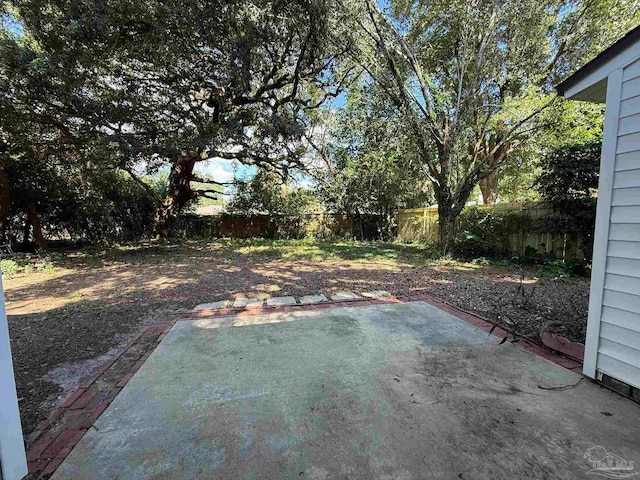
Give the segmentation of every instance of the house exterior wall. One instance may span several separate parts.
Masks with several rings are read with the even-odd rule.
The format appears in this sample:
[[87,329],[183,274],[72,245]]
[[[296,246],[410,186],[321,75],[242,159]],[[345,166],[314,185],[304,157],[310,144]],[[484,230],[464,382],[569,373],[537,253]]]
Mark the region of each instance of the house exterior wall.
[[640,389],[640,57],[624,67],[616,70],[609,75],[607,86],[607,104],[601,165],[598,206],[594,250],[594,257],[585,358],[584,374],[597,379],[599,373],[603,373]]
[[16,390],[9,336],[9,332],[4,299],[4,292],[2,282],[2,274],[0,270],[0,480],[20,480],[27,474],[27,466]]

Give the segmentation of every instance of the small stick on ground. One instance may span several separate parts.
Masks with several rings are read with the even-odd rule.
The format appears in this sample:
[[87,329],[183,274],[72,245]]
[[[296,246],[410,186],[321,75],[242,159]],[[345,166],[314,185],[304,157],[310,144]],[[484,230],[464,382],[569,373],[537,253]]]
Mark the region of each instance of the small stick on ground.
[[573,384],[555,387],[547,387],[539,385],[538,384],[538,388],[545,390],[562,390],[570,388],[577,386],[577,385],[583,378],[581,377],[578,381]]

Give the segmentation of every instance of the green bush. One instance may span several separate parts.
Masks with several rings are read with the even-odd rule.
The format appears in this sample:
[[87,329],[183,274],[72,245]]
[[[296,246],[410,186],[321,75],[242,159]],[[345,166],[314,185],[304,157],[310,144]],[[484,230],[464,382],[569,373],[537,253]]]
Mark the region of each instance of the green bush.
[[261,169],[248,181],[240,181],[237,186],[235,194],[227,207],[228,213],[245,216],[260,215],[268,215],[268,221],[266,237],[273,239],[299,239],[305,237],[305,223],[307,215],[314,205],[314,199],[310,192],[301,188],[296,188],[284,181],[274,172]]
[[564,226],[567,230],[579,233],[582,240],[581,248],[585,255],[588,264],[591,261],[595,226],[597,191],[599,179],[599,168],[601,153],[601,140],[587,143],[566,145],[556,149],[546,156],[543,163],[543,170],[536,183],[536,187],[540,193],[543,200],[558,216],[564,220]]
[[477,208],[468,208],[463,211],[459,218],[459,228],[454,247],[454,254],[466,258],[489,257],[509,257],[513,255],[510,245],[510,236],[524,231],[535,232],[551,232],[555,228],[553,224],[546,225],[546,221],[540,221],[523,212],[486,210]]
[[532,215],[525,210],[519,211],[497,211],[490,209],[468,208],[461,215],[459,219],[458,232],[454,245],[453,252],[456,256],[467,259],[476,259],[480,262],[484,260],[494,263],[500,259],[507,259],[523,264],[541,265],[540,273],[547,276],[560,277],[568,276],[572,274],[586,274],[586,267],[583,261],[572,260],[558,260],[554,252],[541,252],[531,246],[527,246],[523,252],[512,252],[510,238],[523,232],[560,234],[567,233],[580,233],[570,217],[550,211],[548,215]]
[[18,273],[24,269],[19,263],[12,259],[2,259],[0,262],[0,268],[2,271],[3,275],[10,277]]
[[48,240],[60,239],[96,241],[108,240],[112,241],[133,240],[152,234],[156,201],[150,193],[123,171],[115,170],[102,171],[76,167],[63,170],[52,162],[43,164],[27,159],[18,159],[5,167],[10,187],[10,215],[6,233],[7,239],[14,238],[14,245],[20,237],[23,245],[28,246],[29,238],[24,239],[28,207],[33,205],[38,215],[43,233]]

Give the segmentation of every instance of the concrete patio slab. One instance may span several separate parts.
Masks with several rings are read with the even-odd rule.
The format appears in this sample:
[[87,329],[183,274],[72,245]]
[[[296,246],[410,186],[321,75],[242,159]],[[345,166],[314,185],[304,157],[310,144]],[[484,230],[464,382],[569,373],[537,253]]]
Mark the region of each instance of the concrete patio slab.
[[295,297],[291,296],[284,296],[282,297],[272,297],[268,298],[266,302],[267,306],[276,306],[289,305],[296,304],[296,300]]
[[338,292],[338,293],[331,295],[331,299],[335,301],[352,300],[361,298],[360,296],[352,292]]
[[299,298],[299,302],[302,304],[307,304],[318,303],[328,301],[328,299],[325,295],[321,294],[317,295],[309,295],[303,296]]
[[94,479],[301,479],[387,479],[584,478],[591,467],[584,454],[596,445],[640,466],[640,406],[593,384],[572,372],[507,343],[499,346],[496,338],[424,302],[403,303],[228,318],[224,321],[205,319],[178,322],[53,475],[55,480]]
[[216,309],[220,309],[224,308],[228,305],[229,301],[230,300],[221,300],[223,301],[219,301],[210,303],[205,303],[197,305],[197,306],[193,309],[197,311],[201,310]]

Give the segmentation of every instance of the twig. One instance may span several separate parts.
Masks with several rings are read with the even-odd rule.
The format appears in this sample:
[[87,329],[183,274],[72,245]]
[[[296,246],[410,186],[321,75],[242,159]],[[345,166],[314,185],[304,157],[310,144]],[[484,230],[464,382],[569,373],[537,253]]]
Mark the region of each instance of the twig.
[[584,378],[582,376],[578,381],[573,384],[555,387],[547,387],[539,385],[538,384],[538,388],[545,390],[562,390],[574,387]]

